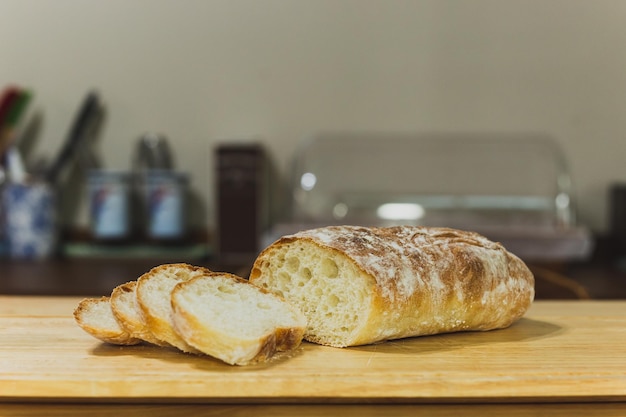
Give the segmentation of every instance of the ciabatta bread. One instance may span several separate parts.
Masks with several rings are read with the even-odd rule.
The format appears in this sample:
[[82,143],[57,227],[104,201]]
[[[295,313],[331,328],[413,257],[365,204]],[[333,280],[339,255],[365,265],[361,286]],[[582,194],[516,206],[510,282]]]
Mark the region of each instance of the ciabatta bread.
[[137,286],[135,290],[136,299],[151,333],[158,339],[189,353],[200,353],[199,351],[185,342],[175,330],[172,317],[171,292],[178,283],[211,273],[207,268],[180,263],[178,264],[168,264],[157,266],[141,276],[137,281]]
[[372,228],[349,226],[337,226],[310,230],[283,237],[265,249],[256,259],[250,275],[250,281],[283,297],[301,309],[309,320],[304,339],[317,343],[338,347],[367,344],[392,339],[456,331],[487,330],[507,327],[524,314],[534,298],[534,277],[521,260],[501,246],[475,233],[443,228],[408,227]]
[[115,318],[123,329],[133,337],[160,346],[170,346],[168,343],[160,340],[153,335],[148,326],[145,318],[137,302],[135,292],[138,281],[130,281],[114,288],[110,297],[111,308]]
[[205,353],[233,365],[243,365],[264,362],[272,358],[279,352],[291,351],[300,345],[306,326],[306,319],[303,314],[281,298],[255,286],[243,279],[227,273],[211,273],[176,285],[172,293],[173,322],[176,330],[186,342]]
[[73,315],[78,325],[85,331],[94,337],[104,342],[120,345],[134,345],[140,343],[141,340],[133,337],[121,327],[115,318],[112,311],[109,297],[103,297],[99,298],[87,298],[81,301],[74,311]]

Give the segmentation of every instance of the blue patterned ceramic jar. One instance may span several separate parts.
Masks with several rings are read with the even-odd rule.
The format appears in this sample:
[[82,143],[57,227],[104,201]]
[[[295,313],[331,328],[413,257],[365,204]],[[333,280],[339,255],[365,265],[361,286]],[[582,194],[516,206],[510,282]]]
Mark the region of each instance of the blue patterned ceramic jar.
[[37,259],[49,257],[55,253],[57,242],[56,194],[52,186],[43,182],[23,183],[9,183],[5,184],[2,196],[4,209],[6,241],[9,255],[14,258],[27,259]]

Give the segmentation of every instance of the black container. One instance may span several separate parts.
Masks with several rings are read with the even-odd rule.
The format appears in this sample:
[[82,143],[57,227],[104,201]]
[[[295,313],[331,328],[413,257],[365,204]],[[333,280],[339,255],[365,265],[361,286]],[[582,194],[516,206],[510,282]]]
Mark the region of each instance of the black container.
[[217,254],[220,262],[226,264],[247,264],[255,258],[260,248],[261,235],[266,224],[265,220],[267,215],[266,205],[267,201],[266,158],[264,150],[260,144],[222,144],[216,150],[217,186]]

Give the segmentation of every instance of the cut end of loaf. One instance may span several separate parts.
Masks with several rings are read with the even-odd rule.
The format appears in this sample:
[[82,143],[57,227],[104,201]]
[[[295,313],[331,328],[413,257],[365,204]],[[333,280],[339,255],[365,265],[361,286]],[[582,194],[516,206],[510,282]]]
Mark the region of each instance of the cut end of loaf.
[[257,260],[250,275],[250,281],[286,299],[299,308],[307,316],[308,324],[304,338],[309,341],[330,346],[343,347],[352,345],[367,320],[371,308],[373,279],[362,271],[349,259],[337,251],[322,250],[316,243],[306,240],[285,240],[283,244],[270,246]]

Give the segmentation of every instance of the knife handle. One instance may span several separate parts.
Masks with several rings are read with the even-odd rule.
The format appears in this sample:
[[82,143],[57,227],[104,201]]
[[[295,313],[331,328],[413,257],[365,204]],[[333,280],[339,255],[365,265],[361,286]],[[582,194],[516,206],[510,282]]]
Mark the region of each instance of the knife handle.
[[94,92],[90,92],[86,97],[76,118],[69,135],[64,144],[60,152],[53,162],[46,176],[48,183],[56,183],[62,171],[78,149],[80,144],[84,139],[90,128],[100,115],[100,109],[98,95]]

